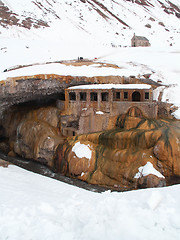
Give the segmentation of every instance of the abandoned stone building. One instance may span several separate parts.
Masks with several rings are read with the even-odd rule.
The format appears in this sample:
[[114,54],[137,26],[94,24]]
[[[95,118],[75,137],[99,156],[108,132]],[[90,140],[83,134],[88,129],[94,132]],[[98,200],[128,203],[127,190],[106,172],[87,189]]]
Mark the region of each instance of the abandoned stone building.
[[[117,118],[121,114],[125,114],[130,108],[134,106],[138,107],[147,118],[156,118],[158,109],[157,110],[157,105],[153,100],[153,91],[151,85],[145,84],[93,84],[91,85],[83,85],[70,87],[67,89],[65,89],[65,102],[61,116],[61,130],[64,136],[72,136],[80,134],[95,132],[109,129],[113,127]],[[61,101],[60,99],[56,104],[62,109]]]
[[131,47],[140,47],[138,46],[146,47],[150,46],[149,40],[145,37],[141,36],[137,36],[134,34],[133,38],[131,40]]

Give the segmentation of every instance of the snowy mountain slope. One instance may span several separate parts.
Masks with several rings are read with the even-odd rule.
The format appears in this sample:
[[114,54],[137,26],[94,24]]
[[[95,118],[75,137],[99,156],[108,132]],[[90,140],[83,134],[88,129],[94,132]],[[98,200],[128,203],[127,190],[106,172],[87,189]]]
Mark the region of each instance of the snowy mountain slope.
[[[144,35],[149,38],[153,45],[162,44],[167,45],[176,43],[180,33],[180,4],[178,0],[160,0],[134,0],[104,0],[100,1],[96,0],[68,0],[64,1],[58,0],[43,0],[39,1],[35,0],[26,0],[26,2],[19,0],[10,1],[8,0],[0,0],[0,31],[2,36],[9,37],[16,36],[14,37],[39,36],[44,37],[61,39],[74,38],[78,39],[82,37],[82,33],[87,38],[91,38],[104,43],[118,45],[130,45],[130,40],[134,32],[138,35]],[[46,28],[45,31],[39,30],[39,28]]]

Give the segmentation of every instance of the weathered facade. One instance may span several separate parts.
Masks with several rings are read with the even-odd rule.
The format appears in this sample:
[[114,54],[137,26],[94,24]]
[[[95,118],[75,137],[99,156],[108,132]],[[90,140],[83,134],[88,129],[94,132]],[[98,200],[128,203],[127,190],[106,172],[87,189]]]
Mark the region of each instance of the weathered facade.
[[131,40],[131,46],[134,47],[140,47],[138,46],[146,47],[150,46],[149,40],[145,37],[143,36],[137,36],[134,34],[133,38]]
[[[65,103],[64,110],[61,115],[61,129],[64,136],[71,136],[80,134],[100,131],[109,129],[113,127],[117,118],[121,114],[125,114],[131,107],[135,106],[139,108],[144,115],[148,118],[156,118],[158,109],[156,103],[151,100],[153,100],[152,89],[150,85],[144,84],[98,84],[94,85],[86,85],[71,87],[65,90]],[[61,101],[57,101],[60,108],[61,108]]]

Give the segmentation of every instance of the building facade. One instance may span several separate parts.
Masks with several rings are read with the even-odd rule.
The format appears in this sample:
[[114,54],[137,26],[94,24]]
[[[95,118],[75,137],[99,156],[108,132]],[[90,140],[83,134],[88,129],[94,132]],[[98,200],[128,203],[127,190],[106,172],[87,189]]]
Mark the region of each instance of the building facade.
[[150,46],[149,40],[145,37],[141,36],[137,36],[134,34],[133,38],[131,40],[131,47],[137,47],[141,46],[142,47],[146,47]]
[[131,107],[138,107],[146,118],[157,118],[157,107],[155,102],[153,102],[153,92],[151,86],[146,84],[94,84],[92,85],[84,85],[71,87],[65,90],[65,101],[64,110],[61,115],[61,130],[64,136],[72,136],[80,134],[88,133],[106,130],[111,128],[115,126],[115,122],[117,118],[120,114],[126,114]]

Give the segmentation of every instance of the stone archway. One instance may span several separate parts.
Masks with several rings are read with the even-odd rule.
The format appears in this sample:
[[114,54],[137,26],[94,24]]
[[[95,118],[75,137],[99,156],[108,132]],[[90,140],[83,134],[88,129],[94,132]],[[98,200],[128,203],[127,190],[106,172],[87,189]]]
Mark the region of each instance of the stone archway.
[[136,101],[137,102],[141,101],[141,95],[138,91],[134,91],[136,92],[133,92],[132,97],[132,101]]

